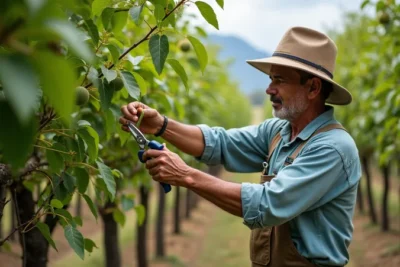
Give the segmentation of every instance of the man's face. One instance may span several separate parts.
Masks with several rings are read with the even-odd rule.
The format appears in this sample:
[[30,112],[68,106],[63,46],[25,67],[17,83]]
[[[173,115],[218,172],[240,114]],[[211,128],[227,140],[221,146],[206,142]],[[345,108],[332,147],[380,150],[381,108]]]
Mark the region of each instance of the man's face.
[[307,109],[309,105],[309,101],[307,95],[309,85],[308,81],[305,85],[300,85],[300,74],[292,68],[281,66],[273,65],[271,69],[270,76],[271,82],[265,93],[270,94],[270,99],[272,103],[273,111],[273,116],[284,120],[292,121],[295,119]]

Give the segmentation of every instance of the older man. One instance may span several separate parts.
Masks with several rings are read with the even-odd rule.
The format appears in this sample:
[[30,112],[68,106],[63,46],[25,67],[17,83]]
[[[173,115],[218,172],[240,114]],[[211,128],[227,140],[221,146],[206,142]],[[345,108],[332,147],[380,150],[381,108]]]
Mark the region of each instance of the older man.
[[140,128],[146,133],[159,135],[182,151],[194,156],[208,164],[223,164],[228,170],[236,172],[253,172],[262,171],[260,184],[243,183],[239,184],[220,180],[186,165],[180,157],[166,148],[162,151],[148,150],[145,155],[149,159],[145,165],[154,180],[170,184],[189,188],[231,214],[242,217],[245,225],[252,229],[250,241],[250,256],[253,266],[343,266],[349,262],[348,247],[352,237],[352,219],[356,198],[357,187],[361,174],[358,152],[353,139],[333,117],[334,108],[325,104],[348,105],[352,99],[348,91],[332,80],[336,57],[336,45],[326,35],[308,28],[294,27],[286,32],[271,58],[247,61],[253,66],[269,75],[272,81],[266,91],[272,102],[274,118],[266,120],[259,125],[227,130],[217,127],[211,128],[205,125],[190,126],[171,120],[139,102],[134,102],[122,107],[123,116],[120,121],[124,130],[128,120],[136,122],[140,113],[146,111]]

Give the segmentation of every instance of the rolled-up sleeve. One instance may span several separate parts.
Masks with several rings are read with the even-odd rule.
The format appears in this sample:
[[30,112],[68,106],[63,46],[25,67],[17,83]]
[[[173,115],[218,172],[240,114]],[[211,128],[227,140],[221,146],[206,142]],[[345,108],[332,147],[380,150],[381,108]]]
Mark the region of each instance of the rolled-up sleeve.
[[282,168],[274,179],[263,184],[258,184],[242,183],[241,191],[242,207],[244,222],[250,229],[279,225],[292,219],[302,213],[320,206],[339,195],[349,187],[347,174],[344,167],[343,159],[340,154],[333,146],[327,145],[318,145],[309,148],[294,160],[293,164]]
[[262,167],[262,163],[268,153],[268,145],[269,139],[272,135],[277,133],[277,125],[282,124],[274,119],[270,119],[259,125],[254,125],[245,127],[226,130],[220,127],[210,127],[206,125],[196,125],[201,129],[204,138],[205,148],[202,155],[197,159],[204,163],[211,165],[223,164],[228,171],[241,172],[250,172],[261,171]]

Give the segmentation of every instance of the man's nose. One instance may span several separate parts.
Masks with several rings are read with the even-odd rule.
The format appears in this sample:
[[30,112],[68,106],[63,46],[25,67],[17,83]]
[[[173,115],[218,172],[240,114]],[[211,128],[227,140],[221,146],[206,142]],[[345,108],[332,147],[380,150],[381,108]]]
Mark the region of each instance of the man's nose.
[[270,86],[268,86],[266,90],[266,93],[270,95],[275,95],[277,92],[277,90]]

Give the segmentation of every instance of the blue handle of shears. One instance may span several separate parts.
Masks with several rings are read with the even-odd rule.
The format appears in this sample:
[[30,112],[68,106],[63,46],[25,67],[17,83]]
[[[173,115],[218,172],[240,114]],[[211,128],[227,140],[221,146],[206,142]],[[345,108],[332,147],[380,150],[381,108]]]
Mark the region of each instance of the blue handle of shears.
[[[159,150],[163,150],[164,146],[158,142],[154,140],[153,140],[149,142],[148,146],[149,148]],[[171,185],[164,183],[162,183],[160,182],[163,188],[165,193],[167,193],[171,191]],[[146,150],[139,150],[138,154],[139,160],[143,163],[144,163],[148,160],[143,160],[143,155],[145,151]]]

